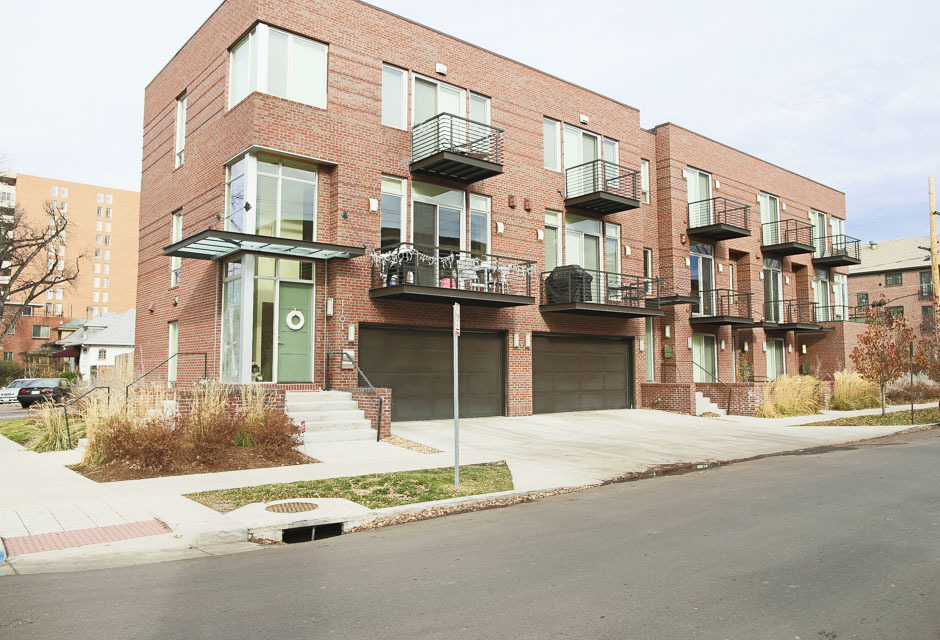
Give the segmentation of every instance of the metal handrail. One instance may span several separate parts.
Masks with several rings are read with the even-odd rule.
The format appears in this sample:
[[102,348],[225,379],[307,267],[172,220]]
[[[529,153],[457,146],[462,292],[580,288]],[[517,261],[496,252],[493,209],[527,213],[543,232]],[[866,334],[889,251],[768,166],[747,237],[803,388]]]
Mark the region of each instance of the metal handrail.
[[[813,245],[817,248],[813,256],[819,258],[824,257],[845,256],[856,259],[860,259],[860,239],[843,234],[835,234],[824,236],[813,236]],[[820,240],[822,244],[818,244]]]
[[491,125],[448,113],[440,113],[412,126],[412,162],[416,162],[440,152],[446,151],[467,156],[473,156],[497,164],[502,164],[502,141],[504,131]]
[[[726,316],[746,318],[752,318],[752,301],[753,293],[745,291],[721,288],[698,291],[699,301],[699,310],[693,312],[701,316]],[[732,309],[736,310],[743,305],[744,313],[731,313]],[[707,303],[711,303],[711,310],[706,310]]]
[[567,168],[565,172],[565,198],[570,199],[593,193],[600,192],[610,193],[634,200],[639,200],[640,171],[605,160],[597,159]]
[[588,269],[584,269],[578,265],[565,265],[541,274],[541,304],[548,304],[582,302],[619,305],[630,307],[654,306],[660,308],[661,287],[660,278]]
[[749,214],[750,206],[746,204],[723,197],[716,197],[688,203],[689,227],[693,228],[717,224],[728,224],[749,230]]
[[202,355],[204,362],[204,372],[203,379],[208,379],[207,352],[179,352],[170,356],[134,380],[125,387],[125,410],[129,394],[129,389],[138,382],[151,373],[178,356],[185,356]]
[[[820,321],[820,309],[824,309],[815,302],[807,299],[780,299],[778,300],[765,300],[764,313],[766,322],[781,324],[816,323]],[[771,315],[779,315],[779,318],[771,319]]]
[[662,382],[666,384],[665,377],[665,365],[670,364],[675,365],[679,363],[690,363],[699,368],[709,376],[713,378],[713,381],[718,383],[728,389],[728,398],[726,407],[726,411],[730,414],[730,410],[733,390],[728,384],[720,380],[717,375],[712,373],[693,360],[685,360],[669,359],[671,360],[664,361],[662,369]]
[[810,223],[788,218],[761,224],[761,242],[763,246],[769,246],[786,243],[793,242],[814,246],[813,241],[813,227]]
[[70,425],[67,411],[68,407],[72,405],[97,390],[104,389],[107,391],[107,406],[110,406],[110,392],[111,390],[109,386],[95,386],[76,398],[63,405],[63,410],[67,433],[67,438],[71,449]]
[[359,367],[355,360],[347,353],[342,351],[327,352],[325,390],[328,391],[332,388],[332,383],[329,365],[329,357],[335,355],[340,355],[341,359],[347,359],[355,368],[358,374],[366,383],[378,401],[377,428],[377,441],[381,441],[381,425],[383,413],[383,401],[380,394]]

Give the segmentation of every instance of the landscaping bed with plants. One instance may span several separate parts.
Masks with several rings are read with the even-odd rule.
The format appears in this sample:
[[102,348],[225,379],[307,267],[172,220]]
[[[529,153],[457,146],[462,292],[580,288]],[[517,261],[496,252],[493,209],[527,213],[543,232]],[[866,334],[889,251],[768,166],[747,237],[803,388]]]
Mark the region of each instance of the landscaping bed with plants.
[[[840,418],[822,422],[814,422],[800,426],[912,426],[910,409],[890,412],[884,415],[879,414]],[[927,409],[918,409],[914,411],[914,417],[913,426],[922,425],[930,425],[940,423],[940,411],[934,407]]]
[[222,513],[226,513],[248,504],[295,498],[345,498],[372,509],[512,490],[513,484],[511,473],[505,462],[460,466],[460,488],[454,488],[454,467],[368,475],[265,485],[188,494],[186,497]]
[[80,408],[88,443],[81,463],[69,468],[94,480],[103,482],[312,463],[319,462],[296,450],[303,438],[300,429],[286,414],[268,405],[264,390],[258,387],[242,387],[236,392],[220,383],[208,382],[199,385],[192,396],[190,410],[179,414],[167,410],[165,403],[169,391],[159,386],[142,389],[127,404],[119,403],[105,404],[101,398],[90,397]]

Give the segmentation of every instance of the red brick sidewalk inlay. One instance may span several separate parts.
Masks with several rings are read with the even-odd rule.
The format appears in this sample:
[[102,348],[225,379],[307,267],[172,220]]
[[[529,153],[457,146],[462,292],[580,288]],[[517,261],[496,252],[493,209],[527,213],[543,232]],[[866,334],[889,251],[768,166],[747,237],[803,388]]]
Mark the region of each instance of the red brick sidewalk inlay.
[[26,536],[12,537],[3,539],[7,555],[11,556],[90,545],[161,534],[171,531],[157,519],[139,522]]

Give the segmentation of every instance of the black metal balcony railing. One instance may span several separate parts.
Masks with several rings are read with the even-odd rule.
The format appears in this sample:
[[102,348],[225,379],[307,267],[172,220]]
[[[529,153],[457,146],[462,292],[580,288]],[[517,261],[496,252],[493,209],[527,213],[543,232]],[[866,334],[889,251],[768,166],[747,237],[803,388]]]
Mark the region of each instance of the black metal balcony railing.
[[659,308],[660,284],[659,278],[585,269],[574,265],[557,268],[551,272],[542,273],[541,282],[541,304],[561,304],[582,302],[640,308]]
[[699,302],[692,305],[692,313],[701,316],[723,316],[741,318],[752,318],[752,294],[744,291],[727,289],[713,289],[698,292]]
[[537,273],[536,261],[503,256],[405,243],[401,243],[374,250],[372,256],[371,289],[402,285],[525,296],[532,296],[532,276]]
[[795,299],[787,300],[766,300],[764,304],[765,316],[765,321],[782,324],[814,324],[819,322],[819,311],[815,302],[810,300]]
[[767,246],[794,243],[813,246],[813,228],[811,224],[789,218],[781,220],[762,224],[762,245]]
[[814,258],[847,257],[854,260],[860,260],[860,240],[851,236],[840,234],[821,237],[813,236],[813,242],[815,247]]
[[603,160],[595,160],[566,169],[565,198],[571,199],[594,193],[608,193],[632,200],[639,200],[640,194],[639,190],[640,178],[639,171],[611,162]]
[[694,228],[720,224],[730,225],[749,230],[749,205],[722,197],[716,197],[710,199],[689,203],[688,207],[689,221],[689,227]]
[[864,322],[868,320],[869,316],[869,307],[850,306],[845,304],[827,305],[823,305],[815,304],[815,323],[844,321],[855,322]]
[[496,164],[502,164],[503,138],[503,130],[489,125],[447,113],[441,113],[412,127],[412,163],[417,162],[441,152],[449,152]]

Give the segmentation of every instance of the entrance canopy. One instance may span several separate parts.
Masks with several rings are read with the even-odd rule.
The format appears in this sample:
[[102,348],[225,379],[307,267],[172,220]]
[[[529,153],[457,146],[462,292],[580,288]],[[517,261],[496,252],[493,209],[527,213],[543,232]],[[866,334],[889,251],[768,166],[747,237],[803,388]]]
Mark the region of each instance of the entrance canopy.
[[313,259],[350,258],[364,255],[365,248],[251,234],[219,230],[207,229],[164,248],[164,255],[168,256],[209,260],[220,260],[236,254],[245,253],[295,259]]

